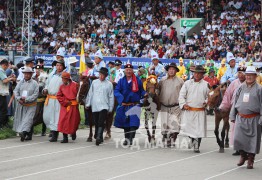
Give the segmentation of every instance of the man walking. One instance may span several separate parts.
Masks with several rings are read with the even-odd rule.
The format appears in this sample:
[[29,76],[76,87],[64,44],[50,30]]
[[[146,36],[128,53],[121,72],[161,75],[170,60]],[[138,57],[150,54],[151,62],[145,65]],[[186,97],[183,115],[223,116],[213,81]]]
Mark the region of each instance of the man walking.
[[57,99],[61,105],[58,126],[58,131],[63,133],[63,139],[60,143],[68,143],[68,134],[72,134],[72,140],[76,140],[76,132],[78,128],[80,121],[80,115],[78,105],[78,103],[76,99],[79,88],[79,86],[77,82],[71,80],[70,73],[64,72],[63,72],[61,76],[63,83],[60,87],[58,92],[56,96],[57,96]]
[[57,60],[55,64],[56,68],[54,72],[49,74],[45,87],[42,94],[47,95],[45,102],[45,104],[43,116],[44,122],[50,129],[52,137],[49,141],[52,142],[56,142],[58,137],[58,132],[57,128],[59,119],[60,109],[60,104],[58,100],[56,95],[60,87],[63,83],[62,80],[61,75],[65,68],[64,60]]
[[14,91],[15,97],[18,102],[16,108],[14,119],[13,130],[16,132],[18,132],[21,138],[21,141],[24,141],[26,136],[30,131],[33,124],[33,119],[35,114],[37,102],[38,92],[39,94],[39,88],[38,84],[35,80],[31,79],[34,72],[31,67],[25,67],[22,71],[24,78],[23,80],[19,81]]
[[254,66],[248,66],[245,72],[246,77],[246,81],[239,87],[236,93],[235,99],[230,112],[230,120],[235,122],[234,141],[234,150],[239,151],[241,156],[239,161],[238,166],[242,166],[248,159],[247,169],[253,169],[254,160],[255,158],[255,154],[258,154],[260,151],[261,138],[261,134],[262,116],[261,118],[262,110],[262,87],[256,83],[256,79],[257,75],[256,70]]
[[94,80],[89,90],[88,95],[86,99],[86,107],[87,109],[91,107],[93,115],[93,118],[95,122],[96,132],[96,144],[97,146],[103,142],[103,134],[104,128],[107,118],[107,114],[113,111],[114,103],[113,84],[105,78],[108,76],[108,69],[104,67],[101,67],[99,71],[99,79]]
[[194,145],[194,153],[200,153],[199,149],[201,142],[202,138],[206,136],[206,117],[205,108],[208,96],[209,89],[207,82],[202,79],[206,71],[203,66],[197,65],[194,69],[190,70],[194,73],[193,75],[193,79],[186,81],[183,86],[180,92],[179,97],[179,107],[183,110],[181,122],[181,134],[185,134],[191,138],[191,145]]
[[179,133],[180,129],[180,124],[181,110],[179,107],[178,101],[179,93],[184,83],[184,82],[180,77],[176,76],[176,73],[180,71],[179,70],[175,63],[171,63],[171,64],[166,66],[165,68],[167,72],[167,76],[164,77],[160,80],[159,85],[159,92],[160,96],[159,98],[161,105],[161,129],[163,137],[163,141],[164,140],[168,138],[167,142],[167,146],[172,146],[172,141],[175,142]]
[[125,136],[125,140],[124,145],[132,145],[136,132],[140,125],[140,113],[142,113],[138,111],[131,113],[127,113],[133,110],[129,110],[133,108],[136,109],[136,108],[140,109],[139,103],[142,98],[146,95],[146,93],[143,88],[141,80],[135,76],[132,65],[128,63],[128,64],[125,65],[125,76],[119,80],[119,81],[114,91],[114,94],[116,98],[119,105],[119,106],[116,111],[114,126],[120,128],[124,129]]

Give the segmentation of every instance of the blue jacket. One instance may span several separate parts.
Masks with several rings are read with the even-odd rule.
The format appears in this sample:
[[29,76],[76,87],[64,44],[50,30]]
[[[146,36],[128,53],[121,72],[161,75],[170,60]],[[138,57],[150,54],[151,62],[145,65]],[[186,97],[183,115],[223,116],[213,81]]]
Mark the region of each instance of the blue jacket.
[[136,77],[137,79],[139,89],[138,92],[132,92],[132,82],[128,83],[125,75],[124,77],[120,79],[114,91],[114,94],[116,98],[119,105],[117,108],[116,113],[114,124],[114,126],[119,128],[134,127],[138,128],[140,124],[140,120],[141,108],[139,104],[135,105],[127,106],[122,106],[122,103],[139,103],[140,101],[146,93],[143,88],[142,83],[140,79]]
[[236,74],[237,72],[237,66],[236,66],[233,68],[228,67],[225,73],[222,77],[221,79],[221,83],[223,83],[227,81],[228,80],[231,82],[237,78]]

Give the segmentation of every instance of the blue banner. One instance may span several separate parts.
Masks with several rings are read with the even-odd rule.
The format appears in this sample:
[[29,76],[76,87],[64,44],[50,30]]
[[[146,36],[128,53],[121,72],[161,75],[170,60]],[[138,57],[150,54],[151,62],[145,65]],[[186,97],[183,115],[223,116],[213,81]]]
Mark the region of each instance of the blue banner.
[[[110,61],[116,61],[114,60],[119,59],[122,61],[123,65],[123,66],[127,64],[128,61],[133,65],[135,69],[139,66],[144,66],[147,64],[151,64],[151,59],[149,58],[139,58],[133,57],[135,58],[119,57],[103,57],[103,59],[107,65]],[[56,59],[55,55],[46,54],[44,55],[37,54],[39,55],[35,55],[35,59],[41,58],[44,59],[45,65],[45,67],[47,67],[51,68],[52,62]],[[178,64],[179,60],[177,59],[160,59],[162,58],[158,59],[161,61],[164,66],[165,66],[171,63],[172,62],[174,62]],[[65,56],[64,59],[67,66],[68,62],[67,64],[69,57],[73,57],[71,56]],[[199,60],[193,60],[194,64],[197,65],[201,63],[201,61]],[[79,66],[80,56],[74,56],[79,60],[77,63],[76,67],[79,68]],[[186,65],[189,63],[190,59],[184,59],[184,64]],[[91,59],[94,59],[94,57],[91,57]]]
[[[119,59],[122,61],[123,65],[123,66],[127,64],[128,61],[133,65],[136,70],[138,66],[143,66],[144,68],[146,64],[151,64],[151,59],[149,58],[126,57],[103,57],[103,59],[107,65],[110,61],[116,61],[114,60]],[[42,55],[43,54],[39,54],[34,56],[35,59],[41,58],[44,59],[45,65],[45,67],[50,68],[51,68],[52,62],[56,59],[55,55],[46,54]],[[171,63],[171,62],[175,62],[178,66],[179,60],[177,59],[160,59],[162,58],[158,59],[161,61],[164,66],[165,66]],[[66,55],[64,58],[66,66],[68,66],[68,61],[69,57],[75,57],[79,60],[76,65],[77,68],[79,68],[79,66],[80,56],[76,55],[71,55],[73,56]],[[193,62],[196,66],[197,65],[205,63],[205,60],[193,60]],[[261,67],[262,65],[262,63],[260,62],[254,62],[253,65],[256,66]],[[184,59],[184,65],[186,66],[190,61],[190,59]],[[215,67],[220,67],[220,63],[219,61],[215,61]],[[91,56],[91,60],[95,58]]]

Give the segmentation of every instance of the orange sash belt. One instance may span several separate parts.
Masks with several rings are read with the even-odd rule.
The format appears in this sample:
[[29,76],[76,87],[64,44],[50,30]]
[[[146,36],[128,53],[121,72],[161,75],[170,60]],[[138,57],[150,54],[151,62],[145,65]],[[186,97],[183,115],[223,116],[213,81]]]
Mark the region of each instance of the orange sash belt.
[[186,110],[193,111],[205,111],[205,108],[200,108],[190,107]]
[[66,109],[68,113],[70,111],[70,107],[73,106],[79,105],[77,104],[79,103],[75,100],[70,101],[71,103],[71,105],[69,107],[68,105]]
[[135,103],[122,103],[122,106],[133,106],[138,104],[138,102],[133,102]]
[[31,103],[24,104],[22,105],[28,107],[35,106],[37,105],[37,102],[35,102]]
[[48,105],[49,99],[56,99],[58,98],[54,95],[47,95],[44,105],[45,103],[45,106]]
[[259,113],[245,114],[238,113],[239,116],[243,118],[252,118],[257,116],[261,116],[260,115]]

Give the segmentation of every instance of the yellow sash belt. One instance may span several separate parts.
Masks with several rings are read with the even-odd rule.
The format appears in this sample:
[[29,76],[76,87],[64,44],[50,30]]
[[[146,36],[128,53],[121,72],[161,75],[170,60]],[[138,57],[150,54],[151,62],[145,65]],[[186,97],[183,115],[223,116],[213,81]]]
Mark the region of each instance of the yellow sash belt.
[[45,102],[45,106],[48,105],[49,99],[56,99],[58,98],[54,95],[47,95]]
[[68,107],[66,108],[68,113],[70,111],[70,107],[73,106],[79,105],[77,104],[79,103],[75,100],[71,100],[70,103],[71,101],[71,105],[67,106]]

